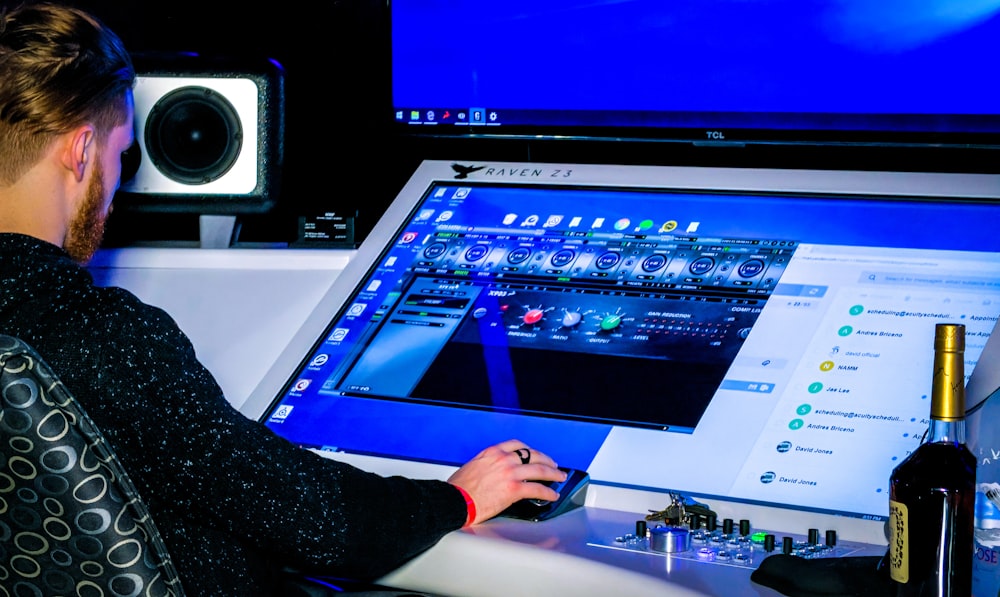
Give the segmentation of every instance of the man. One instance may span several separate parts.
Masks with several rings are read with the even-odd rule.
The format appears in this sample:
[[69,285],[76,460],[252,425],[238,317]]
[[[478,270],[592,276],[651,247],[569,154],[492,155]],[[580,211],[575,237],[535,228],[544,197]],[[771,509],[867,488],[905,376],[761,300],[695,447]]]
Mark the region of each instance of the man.
[[385,574],[455,529],[491,518],[519,499],[557,499],[555,491],[533,480],[561,481],[565,476],[548,456],[513,440],[488,448],[455,472],[447,482],[377,476],[298,448],[233,409],[208,371],[197,361],[192,345],[167,314],[122,289],[96,287],[84,266],[98,247],[121,173],[121,155],[133,144],[133,66],[119,38],[91,16],[74,8],[36,3],[0,12],[0,331],[26,341],[44,357],[104,433],[148,505],[190,595],[277,595],[280,569],[290,567],[310,573],[367,579]]

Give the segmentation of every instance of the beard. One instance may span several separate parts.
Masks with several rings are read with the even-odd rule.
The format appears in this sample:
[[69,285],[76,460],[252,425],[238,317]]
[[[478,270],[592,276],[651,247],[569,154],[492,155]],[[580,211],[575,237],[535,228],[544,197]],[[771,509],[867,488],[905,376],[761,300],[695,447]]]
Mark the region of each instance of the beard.
[[95,169],[87,188],[83,202],[79,209],[70,222],[65,240],[62,247],[75,262],[82,264],[88,263],[100,246],[103,239],[108,212],[105,208],[105,186],[103,182],[103,170],[99,159],[95,159]]

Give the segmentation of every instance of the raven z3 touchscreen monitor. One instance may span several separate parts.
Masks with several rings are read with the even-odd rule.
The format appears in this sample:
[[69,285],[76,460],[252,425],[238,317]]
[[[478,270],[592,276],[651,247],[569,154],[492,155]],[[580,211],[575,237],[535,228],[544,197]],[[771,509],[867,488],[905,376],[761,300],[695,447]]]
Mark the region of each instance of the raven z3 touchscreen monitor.
[[293,443],[322,452],[372,455],[404,461],[459,465],[490,444],[516,437],[552,455],[561,466],[588,470],[594,485],[672,492],[822,512],[876,521],[888,517],[888,474],[918,444],[927,427],[935,323],[962,322],[967,328],[966,372],[970,373],[1000,314],[1000,180],[997,176],[521,163],[462,163],[427,161],[420,166],[248,402],[253,415]]
[[412,0],[394,0],[390,5],[392,125],[399,133],[416,136],[635,139],[717,144],[786,143],[976,147],[1000,147],[1000,78],[994,75],[1000,29],[1000,2],[943,0],[841,0],[834,2],[711,0],[638,0],[595,2],[577,0],[517,1],[486,5],[472,0],[430,3]]

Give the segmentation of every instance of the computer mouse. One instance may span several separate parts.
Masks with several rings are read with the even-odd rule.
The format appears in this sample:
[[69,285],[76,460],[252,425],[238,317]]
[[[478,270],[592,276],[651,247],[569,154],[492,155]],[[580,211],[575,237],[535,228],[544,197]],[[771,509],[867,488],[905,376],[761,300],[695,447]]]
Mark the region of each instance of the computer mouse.
[[559,499],[552,501],[530,499],[522,500],[513,504],[499,515],[501,516],[539,522],[552,518],[581,506],[584,504],[590,478],[588,473],[582,470],[560,467],[568,475],[563,482],[542,482],[557,491],[560,495]]

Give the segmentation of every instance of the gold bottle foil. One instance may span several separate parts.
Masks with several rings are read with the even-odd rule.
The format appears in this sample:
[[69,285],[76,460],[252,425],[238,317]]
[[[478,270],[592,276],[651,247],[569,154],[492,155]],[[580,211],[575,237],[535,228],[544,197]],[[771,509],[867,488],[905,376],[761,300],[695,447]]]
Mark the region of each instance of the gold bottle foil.
[[937,324],[935,331],[934,371],[932,385],[931,418],[944,421],[952,421],[964,419],[965,413],[965,379],[964,370],[965,326],[961,324]]

